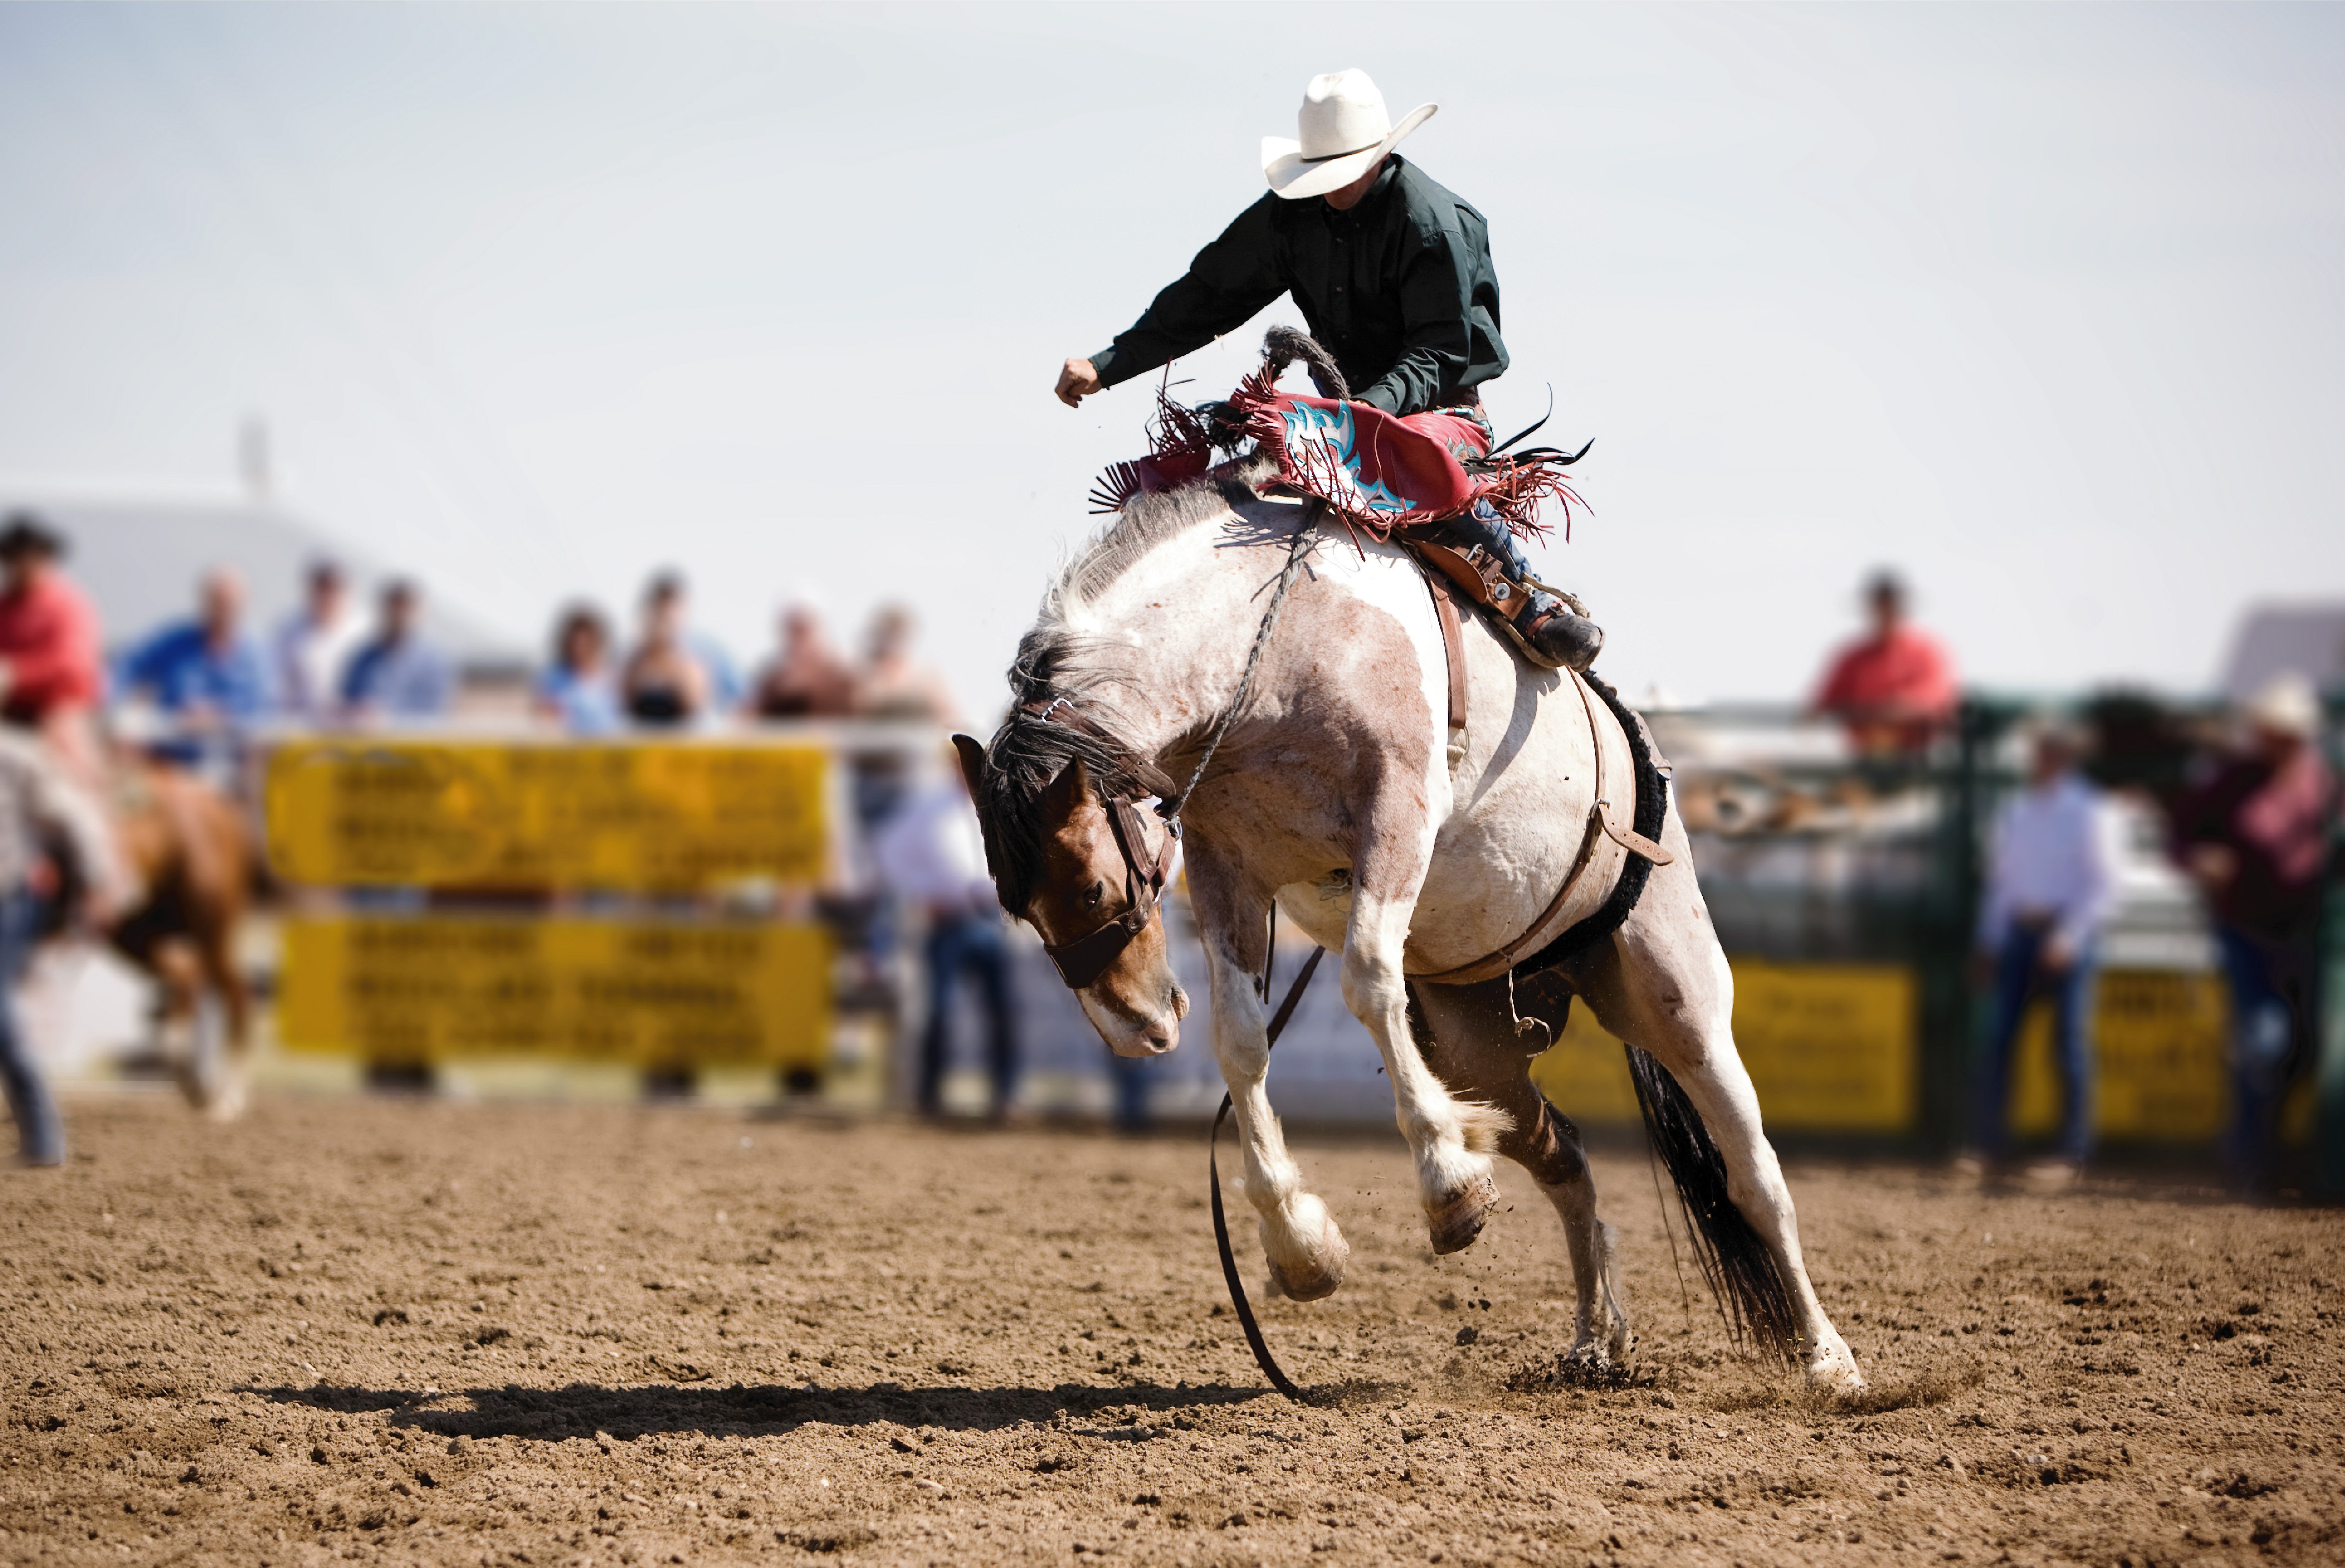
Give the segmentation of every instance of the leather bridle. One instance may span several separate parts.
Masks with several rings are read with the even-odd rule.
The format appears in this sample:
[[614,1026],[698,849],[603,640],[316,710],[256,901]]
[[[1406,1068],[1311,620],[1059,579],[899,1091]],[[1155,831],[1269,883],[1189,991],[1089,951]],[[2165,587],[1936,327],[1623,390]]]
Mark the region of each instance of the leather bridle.
[[[1147,793],[1158,797],[1164,833],[1155,857],[1147,860],[1144,825],[1137,796],[1098,791],[1124,865],[1128,907],[1085,934],[1061,945],[1045,944],[1045,950],[1069,988],[1079,991],[1091,986],[1156,917],[1181,832],[1177,811],[1185,796],[1167,775],[1149,763],[1127,763],[1134,779]],[[1115,738],[1062,697],[1045,703],[1029,703],[1020,708],[1039,722],[1059,723],[1113,745]]]
[[[1201,758],[1184,786],[1177,784],[1157,766],[1132,757],[1122,742],[1063,697],[1023,704],[1019,710],[1034,721],[1061,724],[1103,742],[1123,755],[1125,769],[1144,795],[1100,793],[1125,867],[1128,907],[1075,941],[1044,948],[1070,988],[1080,992],[1093,983],[1157,915],[1181,830],[1180,814],[1249,697],[1259,661],[1324,512],[1324,503],[1310,501],[1289,543],[1289,555],[1249,652],[1235,693],[1209,730]],[[1146,842],[1139,803],[1147,794],[1158,798],[1154,811],[1165,827],[1164,838],[1152,861],[1145,859]]]

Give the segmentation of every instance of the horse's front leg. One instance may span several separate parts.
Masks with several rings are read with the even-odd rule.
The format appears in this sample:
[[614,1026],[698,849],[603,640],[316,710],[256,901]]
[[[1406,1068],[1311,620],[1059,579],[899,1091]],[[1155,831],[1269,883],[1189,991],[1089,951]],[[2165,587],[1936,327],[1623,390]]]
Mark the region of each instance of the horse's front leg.
[[1402,964],[1419,869],[1406,898],[1382,895],[1365,884],[1355,889],[1346,935],[1341,983],[1347,1005],[1376,1041],[1393,1085],[1397,1125],[1416,1157],[1422,1200],[1427,1212],[1431,1246],[1437,1254],[1459,1251],[1476,1240],[1497,1196],[1489,1155],[1514,1123],[1497,1107],[1455,1099],[1427,1066],[1416,1044],[1407,1021],[1408,997]]
[[1262,1244],[1274,1278],[1282,1292],[1300,1301],[1323,1298],[1339,1287],[1348,1260],[1349,1247],[1322,1200],[1304,1188],[1302,1174],[1289,1154],[1265,1090],[1269,1047],[1264,1007],[1254,986],[1264,959],[1268,906],[1227,891],[1213,870],[1212,857],[1193,840],[1188,878],[1208,961],[1214,1048],[1228,1089],[1244,1153],[1244,1192],[1258,1214]]

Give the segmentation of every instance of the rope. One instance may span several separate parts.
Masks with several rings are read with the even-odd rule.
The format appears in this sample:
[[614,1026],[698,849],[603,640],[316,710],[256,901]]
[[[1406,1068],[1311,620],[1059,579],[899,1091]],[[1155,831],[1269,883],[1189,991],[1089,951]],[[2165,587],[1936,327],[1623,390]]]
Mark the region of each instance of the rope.
[[[1304,1395],[1282,1370],[1270,1351],[1245,1292],[1231,1241],[1218,1168],[1218,1134],[1233,1108],[1232,1097],[1225,1092],[1209,1135],[1209,1174],[1215,1238],[1227,1288],[1236,1314],[1256,1363],[1278,1391],[1297,1402],[1307,1402]],[[1289,1021],[1325,951],[1315,946],[1266,1030],[1266,1051],[1274,1046]]]
[[1248,700],[1260,661],[1296,574],[1308,551],[1308,543],[1314,536],[1325,503],[1315,501],[1305,505],[1305,514],[1290,541],[1289,554],[1249,652],[1235,695],[1222,712],[1209,734],[1203,756],[1189,779],[1172,799],[1160,802],[1155,810],[1167,820],[1177,817],[1203,779],[1216,752]]

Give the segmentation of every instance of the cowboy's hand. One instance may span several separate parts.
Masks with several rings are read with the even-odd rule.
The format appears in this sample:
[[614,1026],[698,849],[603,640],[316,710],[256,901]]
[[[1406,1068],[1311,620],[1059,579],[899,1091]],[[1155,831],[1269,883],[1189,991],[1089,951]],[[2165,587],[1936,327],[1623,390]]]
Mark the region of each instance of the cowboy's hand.
[[2238,874],[2238,858],[2228,846],[2211,843],[2199,843],[2191,846],[2187,854],[2186,863],[2188,871],[2202,886],[2211,891],[2219,891],[2228,886]]
[[1077,407],[1082,398],[1104,390],[1092,361],[1086,358],[1070,358],[1065,362],[1055,389],[1057,397],[1069,407]]
[[109,932],[130,912],[128,901],[116,891],[93,889],[80,900],[74,922],[84,934],[95,935]]
[[2066,935],[2056,932],[2046,939],[2040,951],[2038,962],[2043,971],[2053,975],[2065,975],[2074,965],[2077,955],[2075,942]]

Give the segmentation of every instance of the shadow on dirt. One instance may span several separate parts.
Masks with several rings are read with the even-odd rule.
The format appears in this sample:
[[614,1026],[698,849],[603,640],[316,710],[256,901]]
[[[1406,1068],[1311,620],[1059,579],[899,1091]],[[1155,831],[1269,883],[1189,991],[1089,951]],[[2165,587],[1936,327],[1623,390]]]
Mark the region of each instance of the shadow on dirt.
[[[1268,1388],[1227,1385],[1021,1388],[914,1387],[884,1381],[863,1388],[661,1385],[612,1387],[584,1383],[550,1390],[516,1386],[442,1392],[316,1385],[306,1389],[249,1386],[242,1390],[278,1403],[349,1413],[387,1412],[392,1424],[453,1438],[509,1436],[552,1441],[604,1435],[619,1440],[668,1433],[747,1436],[780,1434],[811,1422],[853,1427],[882,1423],[964,1431],[990,1431],[1117,1410],[1128,1427],[1104,1435],[1135,1436],[1146,1425],[1174,1425],[1183,1412],[1265,1400],[1284,1410],[1286,1402]],[[1148,1422],[1140,1412],[1162,1415],[1162,1422]]]

